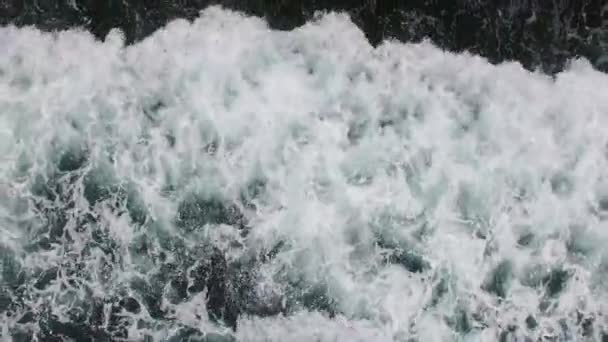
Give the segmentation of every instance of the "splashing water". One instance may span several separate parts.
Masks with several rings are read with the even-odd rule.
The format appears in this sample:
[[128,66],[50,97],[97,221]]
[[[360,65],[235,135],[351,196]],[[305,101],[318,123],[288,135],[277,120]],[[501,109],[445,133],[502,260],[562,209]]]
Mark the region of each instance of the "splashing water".
[[113,31],[102,44],[84,32],[43,33],[31,28],[0,27],[0,311],[3,336],[18,341],[121,341],[371,341],[595,341],[608,338],[608,136],[608,76],[593,70],[587,61],[573,61],[568,70],[554,77],[528,72],[515,62],[494,66],[479,57],[443,52],[429,43],[409,44],[386,42],[374,50],[345,15],[328,14],[292,32],[270,31],[263,21],[213,7],[192,23],[178,20],[136,45],[125,47],[120,33]]

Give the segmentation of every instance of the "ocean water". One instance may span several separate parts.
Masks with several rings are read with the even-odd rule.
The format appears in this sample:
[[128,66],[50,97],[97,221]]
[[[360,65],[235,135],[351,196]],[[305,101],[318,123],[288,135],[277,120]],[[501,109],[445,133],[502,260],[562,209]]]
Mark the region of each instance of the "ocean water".
[[608,76],[593,69],[587,60],[573,60],[565,71],[554,76],[526,71],[517,63],[492,64],[477,56],[444,52],[429,42],[410,44],[387,41],[374,49],[345,14],[327,14],[291,32],[271,31],[264,21],[212,6],[192,23],[178,19],[139,43],[126,47],[121,33],[113,30],[102,43],[83,30],[44,33],[32,28],[0,27],[0,333],[5,341],[563,341],[608,341]]

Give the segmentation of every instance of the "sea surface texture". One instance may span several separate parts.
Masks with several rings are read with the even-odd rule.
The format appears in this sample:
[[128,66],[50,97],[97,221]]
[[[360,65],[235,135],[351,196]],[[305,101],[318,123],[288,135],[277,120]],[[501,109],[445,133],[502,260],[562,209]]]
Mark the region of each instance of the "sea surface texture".
[[608,76],[598,70],[598,60],[571,58],[558,73],[532,72],[517,61],[497,63],[469,52],[448,52],[429,40],[410,44],[388,39],[374,44],[346,13],[323,13],[290,30],[274,30],[264,19],[212,5],[193,20],[177,19],[131,44],[126,34],[114,28],[101,40],[82,29],[47,32],[35,27],[8,25],[0,28],[0,335],[7,341],[404,341],[480,341],[485,342],[608,341]]

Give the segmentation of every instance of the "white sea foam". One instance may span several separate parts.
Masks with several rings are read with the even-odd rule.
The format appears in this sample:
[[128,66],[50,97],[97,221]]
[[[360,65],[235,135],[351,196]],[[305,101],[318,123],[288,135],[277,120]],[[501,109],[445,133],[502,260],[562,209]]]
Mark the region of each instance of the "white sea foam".
[[[260,267],[259,291],[269,298],[280,295],[290,278],[325,286],[335,305],[336,317],[312,310],[263,318],[241,315],[235,336],[242,341],[370,341],[406,341],[497,340],[510,324],[519,326],[508,338],[554,335],[560,340],[582,340],[577,315],[594,316],[594,328],[587,340],[599,340],[602,327],[608,328],[608,215],[601,199],[608,201],[608,76],[593,70],[586,60],[573,61],[568,69],[554,77],[526,71],[517,62],[492,65],[481,57],[444,52],[427,42],[412,45],[389,41],[374,49],[345,15],[329,14],[290,32],[271,31],[262,20],[211,7],[192,23],[178,19],[140,43],[125,48],[120,34],[113,31],[102,44],[84,32],[42,33],[32,28],[0,27],[0,243],[15,253],[25,269],[64,264],[69,255],[58,247],[45,252],[26,253],[22,250],[42,224],[28,202],[36,176],[48,175],[62,150],[85,147],[91,158],[84,171],[101,169],[107,183],[125,182],[135,188],[159,231],[177,234],[174,219],[180,198],[193,191],[232,200],[255,178],[267,179],[266,191],[255,200],[255,209],[244,209],[250,228],[242,249],[227,247],[239,235],[227,227],[204,230],[205,237],[235,258],[268,249],[281,241],[287,242],[272,261]],[[131,219],[99,204],[92,209],[109,231],[123,257],[108,277],[94,277],[91,285],[101,297],[133,275],[145,272],[147,261],[130,256],[128,246],[141,232]],[[203,297],[197,296],[173,307],[177,321],[203,331],[222,332],[206,315]],[[409,270],[398,262],[386,263],[379,240],[389,241],[429,264],[421,271]],[[82,193],[83,179],[74,183],[72,218],[90,210]],[[566,273],[564,285],[550,294],[551,269]],[[34,298],[40,306],[65,294],[57,279],[53,298]],[[82,249],[87,240],[74,222],[72,236]],[[100,272],[99,257],[86,260],[90,272]],[[532,314],[540,326],[534,330],[526,328],[525,319]],[[131,326],[129,339],[141,339],[145,331]],[[4,316],[4,331],[14,327],[18,318]],[[506,283],[492,286],[492,274],[499,284],[501,264]],[[171,328],[154,334],[159,340],[167,337]],[[172,187],[174,196],[166,196],[165,188]]]

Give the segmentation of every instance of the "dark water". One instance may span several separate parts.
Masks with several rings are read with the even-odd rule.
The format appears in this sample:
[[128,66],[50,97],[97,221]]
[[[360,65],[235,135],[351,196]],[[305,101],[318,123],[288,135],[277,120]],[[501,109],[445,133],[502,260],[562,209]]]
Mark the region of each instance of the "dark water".
[[33,0],[3,0],[0,6],[0,24],[33,25],[45,30],[63,29],[76,26],[85,28],[101,39],[114,27],[122,28],[129,43],[142,39],[175,18],[196,19],[200,10],[215,4],[265,18],[272,28],[289,30],[299,26],[312,18],[317,11],[345,11],[350,15],[354,23],[364,31],[370,42],[375,45],[388,38],[408,42],[429,38],[440,47],[453,51],[469,51],[486,57],[493,63],[509,60],[517,60],[527,68],[553,73],[562,70],[569,59],[580,56],[589,59],[599,70],[608,71],[608,3],[604,0],[514,0],[504,1],[482,0],[414,0],[410,1],[384,0],[323,1],[319,0],[232,0],[222,1],[188,0],[173,1],[167,0],[109,0],[105,1],[77,0],[38,1]]

